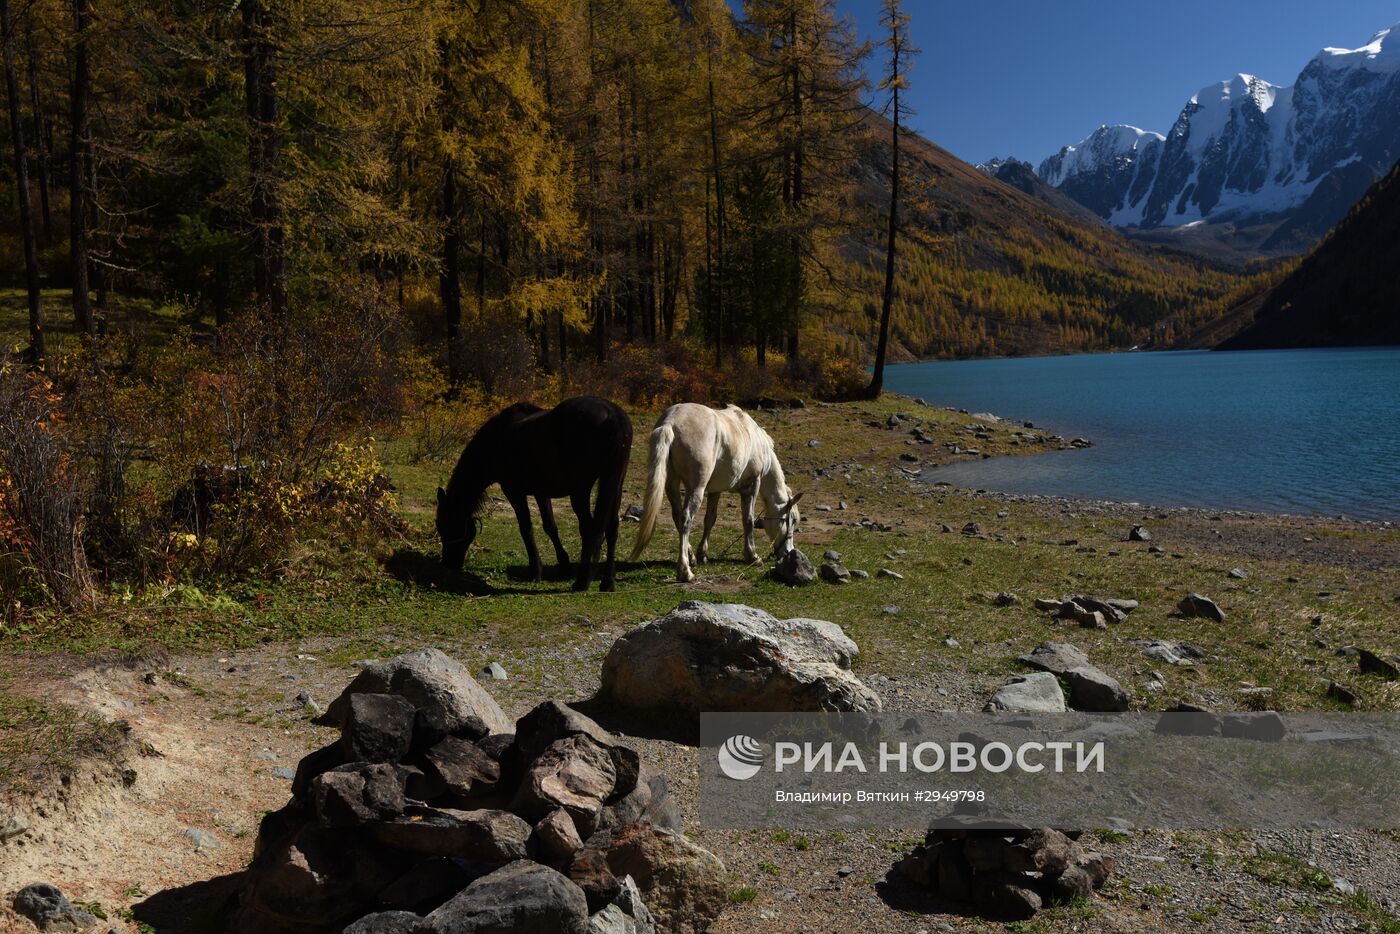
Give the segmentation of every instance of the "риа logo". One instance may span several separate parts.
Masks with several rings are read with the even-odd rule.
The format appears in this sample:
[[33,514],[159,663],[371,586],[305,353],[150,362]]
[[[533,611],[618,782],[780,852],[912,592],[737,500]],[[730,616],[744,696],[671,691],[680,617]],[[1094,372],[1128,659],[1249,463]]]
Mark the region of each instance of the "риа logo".
[[739,734],[729,738],[720,748],[717,755],[720,768],[724,775],[731,779],[741,781],[750,779],[761,770],[763,762],[763,747],[758,741],[747,735]]

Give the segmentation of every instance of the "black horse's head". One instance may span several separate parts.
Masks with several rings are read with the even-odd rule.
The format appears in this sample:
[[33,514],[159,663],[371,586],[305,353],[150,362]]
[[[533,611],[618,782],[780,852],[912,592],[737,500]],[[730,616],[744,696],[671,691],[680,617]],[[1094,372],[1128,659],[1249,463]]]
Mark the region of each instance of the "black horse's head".
[[460,571],[464,564],[465,556],[477,533],[477,523],[464,499],[460,497],[451,497],[440,486],[437,491],[436,528],[442,544],[441,559],[443,566],[452,571]]

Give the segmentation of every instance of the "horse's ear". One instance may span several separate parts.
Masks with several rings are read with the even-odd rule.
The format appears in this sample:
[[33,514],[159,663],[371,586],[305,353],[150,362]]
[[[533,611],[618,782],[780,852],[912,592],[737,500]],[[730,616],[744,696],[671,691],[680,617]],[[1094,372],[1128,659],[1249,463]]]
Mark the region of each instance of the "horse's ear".
[[780,515],[786,516],[791,513],[791,511],[804,494],[800,492],[791,497],[780,509]]
[[446,494],[444,490],[440,485],[437,489],[437,501],[440,506],[444,502]]

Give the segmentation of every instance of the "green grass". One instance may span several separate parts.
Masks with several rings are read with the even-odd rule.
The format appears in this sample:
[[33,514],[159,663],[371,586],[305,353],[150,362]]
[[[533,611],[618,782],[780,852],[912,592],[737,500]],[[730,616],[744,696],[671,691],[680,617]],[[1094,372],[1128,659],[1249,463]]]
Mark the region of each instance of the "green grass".
[[754,887],[745,885],[729,891],[728,900],[733,904],[745,904],[754,901],[759,893]]
[[105,721],[94,715],[85,715],[68,705],[13,692],[7,685],[7,678],[0,675],[0,794],[29,792],[41,787],[53,777],[71,771],[84,759],[114,761],[124,741],[120,725]]
[[[1015,657],[1048,638],[1072,640],[1152,710],[1203,697],[1228,708],[1242,682],[1271,687],[1279,709],[1331,709],[1318,684],[1328,678],[1360,686],[1364,710],[1400,709],[1400,691],[1382,683],[1359,685],[1352,661],[1311,645],[1320,634],[1332,647],[1353,642],[1393,650],[1394,570],[1247,560],[1175,542],[1175,519],[1142,518],[1178,560],[1123,541],[1130,520],[1033,505],[987,500],[910,480],[899,472],[901,453],[942,461],[942,441],[967,443],[970,417],[891,398],[756,415],[776,441],[792,486],[805,494],[799,544],[813,558],[833,547],[851,569],[895,568],[907,578],[790,589],[767,578],[766,567],[742,564],[735,498],[726,498],[712,544],[713,559],[694,586],[674,583],[675,535],[665,520],[640,563],[621,562],[618,593],[572,593],[568,579],[524,580],[525,551],[507,506],[493,494],[479,538],[461,575],[440,570],[432,521],[434,491],[450,472],[450,463],[410,463],[408,439],[386,442],[381,452],[411,529],[405,540],[378,544],[325,539],[304,541],[276,578],[197,587],[200,599],[163,591],[134,596],[80,616],[38,609],[23,632],[0,630],[0,652],[35,657],[144,655],[156,650],[206,652],[332,636],[322,660],[346,668],[360,658],[381,658],[426,642],[454,652],[473,667],[507,654],[524,662],[511,679],[547,693],[554,679],[535,649],[577,647],[585,653],[571,664],[597,665],[610,636],[694,598],[746,602],[782,617],[805,616],[836,621],[860,645],[857,673],[874,670],[891,677],[1002,677],[1019,669]],[[1032,608],[1032,600],[1075,592],[1137,598],[1142,606],[1122,624],[1097,632],[1053,622]],[[1165,668],[1166,690],[1149,695],[1129,673],[1152,667],[1133,640],[1167,638],[1198,644],[1211,658],[1191,672]],[[1193,589],[1217,598],[1230,618],[1225,625],[1173,616],[1176,601]],[[1009,423],[1001,423],[976,445],[992,453],[1027,453]],[[891,412],[912,415],[940,444],[911,447],[907,428],[884,428]],[[640,502],[646,453],[635,448],[623,502]],[[571,512],[562,502],[556,510],[567,549],[578,554],[578,532]],[[1395,538],[1394,530],[1354,529],[1358,547]],[[995,608],[986,597],[1006,589],[1022,598],[1017,607]],[[938,531],[976,521],[989,540]],[[623,524],[618,551],[629,553],[636,525]],[[1247,563],[1248,582],[1227,581],[1224,571]],[[637,437],[645,437],[655,414],[634,416]],[[887,533],[861,528],[861,517],[893,526]],[[237,705],[223,716],[251,718],[249,705]],[[1327,623],[1318,631],[1309,622],[1321,611]],[[958,650],[943,646],[949,634],[963,643]],[[1315,595],[1324,589],[1335,595],[1323,605]]]
[[1304,891],[1327,892],[1333,888],[1331,877],[1321,869],[1293,856],[1268,850],[1260,850],[1254,855],[1247,857],[1243,864],[1244,871],[1263,882],[1276,886]]

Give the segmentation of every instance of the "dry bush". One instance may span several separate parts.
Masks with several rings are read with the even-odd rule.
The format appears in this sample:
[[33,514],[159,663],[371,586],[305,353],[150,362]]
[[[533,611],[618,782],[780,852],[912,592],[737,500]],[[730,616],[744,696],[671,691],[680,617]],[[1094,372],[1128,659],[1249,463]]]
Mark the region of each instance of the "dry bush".
[[81,425],[96,495],[92,498],[94,550],[110,576],[166,581],[210,575],[240,575],[262,569],[280,558],[298,537],[331,524],[343,533],[366,527],[381,532],[400,530],[391,490],[374,457],[373,431],[398,423],[414,395],[404,365],[410,357],[397,312],[372,287],[346,286],[329,309],[303,311],[294,322],[272,322],[252,312],[220,331],[216,342],[200,341],[184,331],[163,346],[132,351],[116,341],[91,350],[98,359],[68,369],[74,376],[75,422]]
[[[9,580],[9,588],[18,592],[29,576],[49,598],[64,606],[79,607],[92,603],[94,592],[82,541],[82,490],[66,449],[65,426],[60,407],[61,400],[46,377],[27,371],[19,362],[8,356],[0,358],[0,547],[10,554],[10,573],[0,575],[0,581]],[[6,606],[17,598],[17,593],[6,594]]]

